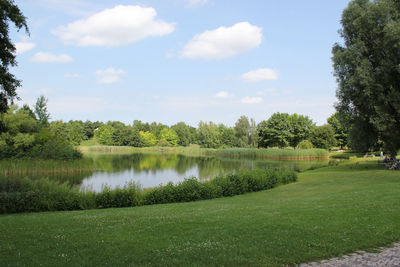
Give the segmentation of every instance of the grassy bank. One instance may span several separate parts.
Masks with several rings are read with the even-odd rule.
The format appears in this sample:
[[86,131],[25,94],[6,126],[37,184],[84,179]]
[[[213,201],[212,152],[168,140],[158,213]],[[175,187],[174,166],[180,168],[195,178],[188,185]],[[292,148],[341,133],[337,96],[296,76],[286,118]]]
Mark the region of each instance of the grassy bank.
[[176,184],[170,183],[166,185],[144,190],[133,183],[126,185],[122,188],[110,189],[106,187],[100,192],[81,191],[78,186],[71,186],[67,183],[61,184],[57,181],[46,179],[33,180],[25,177],[6,177],[0,178],[0,213],[10,213],[44,211],[77,210],[117,207],[129,207],[158,204],[194,201],[238,195],[250,192],[254,192],[273,188],[280,184],[288,184],[297,180],[296,172],[285,169],[278,170],[270,168],[243,171],[217,177],[209,181],[201,182],[195,178],[190,178]]
[[271,148],[267,149],[247,148],[212,149],[192,147],[151,147],[141,148],[117,146],[80,146],[79,150],[83,152],[111,152],[118,153],[131,152],[154,153],[173,153],[199,155],[210,155],[232,157],[265,158],[283,160],[294,160],[317,159],[325,159],[329,157],[328,151],[323,149],[291,149],[289,148],[285,149]]
[[265,191],[227,198],[203,201],[127,208],[66,212],[36,213],[0,216],[0,265],[89,266],[128,266],[132,265],[205,266],[239,266],[274,266],[289,265],[342,255],[358,250],[387,245],[400,239],[400,172],[383,170],[375,161],[357,163],[351,162],[337,166],[318,169],[299,174],[299,182]]

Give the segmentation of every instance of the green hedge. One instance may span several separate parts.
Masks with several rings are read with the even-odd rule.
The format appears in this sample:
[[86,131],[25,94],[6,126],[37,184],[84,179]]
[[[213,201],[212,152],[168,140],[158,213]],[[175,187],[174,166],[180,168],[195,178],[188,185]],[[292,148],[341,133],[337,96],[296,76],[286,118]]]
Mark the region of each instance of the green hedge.
[[285,184],[297,181],[297,174],[293,171],[285,169],[272,169],[270,168],[244,171],[216,177],[215,179],[201,183],[197,178],[189,178],[177,184],[170,183],[144,191],[134,183],[127,184],[122,188],[111,189],[106,187],[99,193],[88,191],[80,191],[78,186],[71,186],[66,183],[62,184],[48,179],[42,179],[33,181],[27,178],[4,178],[0,180],[0,213],[10,213],[44,211],[71,210],[78,210],[98,208],[123,207],[130,207],[144,205],[194,201],[231,196],[273,188],[280,184]]

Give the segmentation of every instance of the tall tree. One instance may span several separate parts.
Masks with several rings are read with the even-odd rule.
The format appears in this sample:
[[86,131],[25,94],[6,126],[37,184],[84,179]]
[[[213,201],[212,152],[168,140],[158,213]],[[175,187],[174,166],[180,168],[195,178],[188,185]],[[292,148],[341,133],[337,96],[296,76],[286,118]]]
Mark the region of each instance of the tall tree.
[[236,137],[237,139],[237,145],[240,147],[248,147],[249,145],[250,127],[250,123],[247,117],[243,115],[236,121],[234,128]]
[[337,112],[336,112],[330,116],[327,120],[328,124],[333,128],[336,140],[338,145],[343,149],[346,145],[347,147],[348,131],[349,131],[346,126],[346,122],[343,122],[344,118],[342,118],[343,116]]
[[187,146],[194,142],[195,140],[195,136],[194,136],[192,128],[195,130],[195,128],[190,126],[183,122],[178,122],[178,123],[170,127],[175,131],[179,138],[179,143],[177,143],[181,146]]
[[14,75],[9,72],[9,66],[13,67],[17,65],[15,58],[16,49],[9,37],[9,23],[11,22],[19,29],[24,28],[29,35],[29,32],[26,21],[26,17],[22,13],[19,8],[15,5],[13,0],[1,0],[0,3],[0,74],[0,112],[6,112],[10,101],[11,104],[16,97],[17,99],[16,88],[21,85],[21,81],[17,79]]
[[[400,0],[352,0],[344,11],[342,15],[340,34],[344,41],[343,45],[335,44],[332,50],[333,54],[334,72],[338,82],[337,96],[339,101],[335,109],[348,115],[351,121],[351,126],[350,143],[364,150],[372,149],[379,140],[383,141],[384,149],[395,156],[400,147],[400,37]],[[364,138],[352,138],[357,136],[362,131]]]
[[47,101],[48,101],[42,94],[37,100],[34,107],[35,113],[39,122],[39,123],[42,127],[46,127],[49,125],[49,121],[50,115],[48,112],[47,107]]
[[315,127],[315,125],[311,119],[307,116],[299,115],[295,113],[289,116],[289,122],[291,137],[289,141],[290,142],[290,146],[295,147],[302,141],[308,139],[311,133],[311,132]]
[[222,145],[226,147],[234,147],[236,143],[237,139],[236,141],[235,131],[233,128],[225,126],[224,124],[219,124],[218,127],[218,129],[220,133],[220,140]]
[[254,119],[252,117],[250,120],[249,143],[250,147],[257,147],[258,142],[258,138],[257,125]]
[[289,146],[289,142],[292,137],[292,133],[290,131],[290,125],[289,114],[285,113],[278,113],[273,114],[267,121],[263,121],[258,125],[259,139],[259,147],[274,147],[276,146],[281,148]]
[[314,147],[318,148],[329,149],[334,146],[336,145],[336,140],[334,136],[334,131],[333,129],[329,124],[313,128],[311,132],[310,140]]
[[202,147],[209,148],[217,148],[219,147],[221,143],[220,134],[218,127],[215,123],[211,122],[207,123],[208,122],[199,121],[198,134],[199,143]]

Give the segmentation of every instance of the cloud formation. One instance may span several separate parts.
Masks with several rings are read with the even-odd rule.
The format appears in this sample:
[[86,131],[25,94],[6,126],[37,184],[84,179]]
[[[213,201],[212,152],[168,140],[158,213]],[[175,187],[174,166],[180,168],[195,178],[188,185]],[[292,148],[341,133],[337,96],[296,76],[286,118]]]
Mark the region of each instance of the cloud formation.
[[16,44],[15,42],[16,54],[19,55],[23,53],[33,49],[36,45],[35,43],[31,42],[17,42]]
[[35,54],[34,55],[31,59],[32,62],[41,63],[65,63],[72,62],[73,60],[73,58],[66,54],[55,55],[55,54],[44,52],[39,52]]
[[149,37],[166,35],[174,31],[174,23],[167,23],[163,21],[155,20],[157,14],[154,8],[148,8],[137,6],[125,5],[118,5],[113,8],[104,10],[100,12],[90,16],[86,19],[78,20],[67,25],[58,27],[53,33],[58,36],[65,43],[80,46],[101,46],[112,47],[134,43],[142,39]]
[[258,69],[250,71],[241,75],[241,79],[247,82],[261,82],[271,80],[277,80],[279,76],[277,71],[272,69],[264,68],[260,68],[262,69]]
[[97,81],[101,84],[109,84],[114,83],[120,81],[120,76],[126,74],[127,72],[121,69],[108,68],[104,70],[98,70],[94,73],[99,76],[101,77]]
[[241,103],[248,104],[255,104],[260,103],[264,100],[260,97],[249,97],[247,96],[241,99]]
[[227,58],[249,51],[259,46],[262,41],[262,29],[247,22],[241,22],[229,27],[220,27],[214,30],[208,30],[200,34],[195,35],[184,47],[180,53],[180,57],[194,59],[206,59],[211,60]]
[[234,96],[225,91],[221,91],[219,92],[214,96],[217,98],[221,98],[225,99],[228,98],[232,98],[230,97]]

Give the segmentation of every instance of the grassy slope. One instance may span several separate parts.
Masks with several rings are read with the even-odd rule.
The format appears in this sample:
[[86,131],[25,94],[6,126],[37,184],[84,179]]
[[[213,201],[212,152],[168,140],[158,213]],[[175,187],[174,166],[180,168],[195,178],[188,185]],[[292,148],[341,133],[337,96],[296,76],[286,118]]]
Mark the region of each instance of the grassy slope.
[[30,265],[43,264],[49,266],[80,266],[174,265],[254,265],[278,266],[331,257],[358,250],[387,245],[400,239],[400,172],[382,170],[371,161],[358,164],[349,164],[319,169],[300,174],[300,182],[271,190],[234,197],[188,203],[148,206],[144,207],[70,212],[37,213],[0,216],[0,266],[23,264]]

